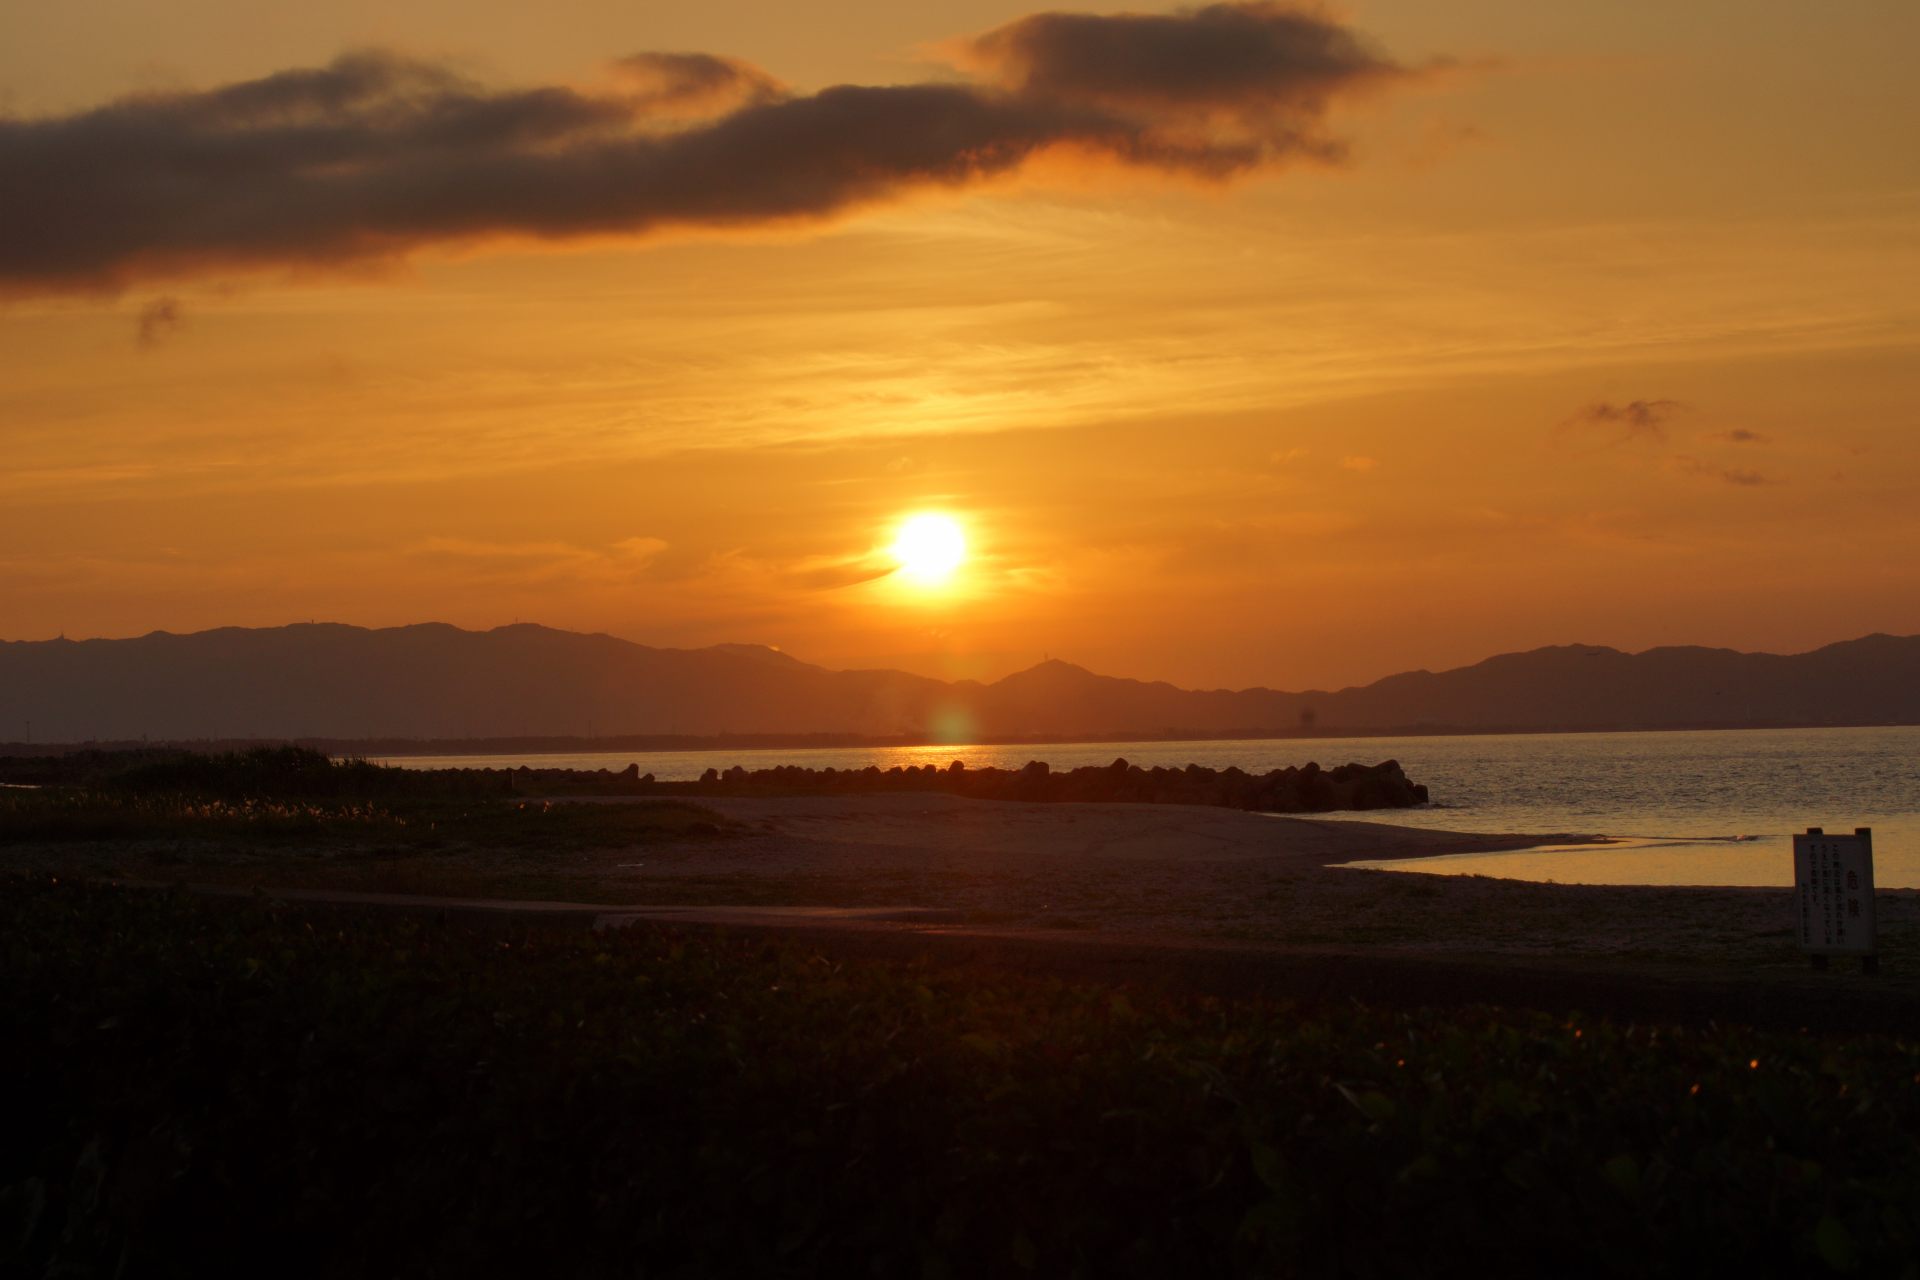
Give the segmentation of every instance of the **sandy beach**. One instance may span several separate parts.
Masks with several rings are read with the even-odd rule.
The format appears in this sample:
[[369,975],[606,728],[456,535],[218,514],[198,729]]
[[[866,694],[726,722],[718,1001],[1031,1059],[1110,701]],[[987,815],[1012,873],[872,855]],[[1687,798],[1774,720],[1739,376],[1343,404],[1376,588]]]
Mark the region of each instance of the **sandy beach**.
[[[1659,967],[1709,962],[1749,969],[1797,972],[1806,962],[1792,945],[1789,890],[1547,885],[1487,878],[1418,876],[1344,868],[1336,864],[1577,843],[1578,833],[1466,834],[1350,820],[1282,817],[1191,806],[993,803],[934,796],[717,800],[712,806],[733,821],[732,835],[655,847],[644,859],[599,858],[593,877],[614,897],[631,902],[790,903],[798,905],[914,905],[954,911],[972,925],[1228,940],[1294,947],[1348,947],[1441,954],[1622,961]],[[1882,930],[1890,949],[1906,948],[1920,894],[1882,891]]]
[[[629,845],[582,848],[459,844],[422,851],[342,850],[313,845],[259,849],[148,843],[45,846],[14,851],[15,866],[83,875],[234,887],[581,903],[663,913],[662,918],[873,931],[873,909],[917,909],[916,923],[891,922],[887,930],[1014,939],[1217,947],[1456,964],[1496,971],[1643,976],[1829,990],[1869,982],[1874,990],[1920,992],[1920,892],[1880,891],[1882,974],[1868,981],[1851,960],[1816,978],[1794,942],[1791,890],[1560,885],[1347,868],[1340,863],[1574,844],[1578,833],[1464,834],[1342,819],[1282,817],[1200,806],[982,801],[934,794],[712,799],[702,802],[712,821]],[[644,807],[668,802],[598,798],[551,802]]]

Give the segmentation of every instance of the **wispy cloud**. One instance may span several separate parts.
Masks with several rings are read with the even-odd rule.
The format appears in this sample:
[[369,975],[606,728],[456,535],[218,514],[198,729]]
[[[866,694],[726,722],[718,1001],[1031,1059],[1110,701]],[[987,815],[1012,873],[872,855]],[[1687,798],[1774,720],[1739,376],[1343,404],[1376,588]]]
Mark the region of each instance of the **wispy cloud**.
[[898,572],[899,566],[876,555],[852,557],[815,559],[790,567],[788,577],[796,585],[807,590],[835,590],[877,580]]
[[641,577],[668,548],[667,541],[652,537],[630,537],[602,547],[585,547],[558,541],[508,543],[435,536],[405,548],[408,555],[433,562],[469,578],[495,582],[627,582]]
[[1714,434],[1712,438],[1721,442],[1739,445],[1754,445],[1771,443],[1771,437],[1753,430],[1742,428],[1737,428]]
[[878,550],[848,554],[819,553],[796,556],[768,555],[736,547],[713,552],[679,567],[679,580],[698,583],[703,589],[723,595],[749,599],[818,597],[891,576],[900,570],[898,564]]
[[746,105],[775,101],[788,95],[785,86],[761,69],[736,60],[703,53],[641,53],[619,59],[613,64],[617,76],[627,83],[627,98],[640,114],[672,118],[702,118],[722,114]]
[[1615,435],[1617,443],[1638,438],[1660,442],[1665,439],[1667,423],[1675,413],[1684,410],[1685,406],[1678,401],[1667,399],[1634,400],[1623,403],[1595,402],[1578,411],[1565,421],[1563,425],[1595,429]]
[[136,338],[143,347],[155,347],[178,330],[185,324],[185,312],[178,299],[171,296],[163,296],[151,300],[141,307],[135,319]]
[[1720,482],[1739,487],[1756,487],[1770,483],[1769,477],[1752,469],[1725,466],[1690,455],[1676,455],[1670,460],[1673,467],[1684,475],[1695,478]]
[[620,61],[607,87],[487,88],[435,63],[373,51],[205,91],[140,94],[71,115],[0,120],[0,292],[49,293],[122,288],[137,281],[237,270],[357,266],[392,261],[424,248],[508,237],[556,242],[686,227],[727,229],[816,220],[920,191],[965,188],[1062,154],[1170,178],[1218,181],[1296,161],[1338,162],[1345,149],[1323,126],[1328,106],[1339,96],[1418,76],[1328,17],[1255,1],[1154,16],[1031,15],[959,46],[972,80],[789,92],[763,71],[711,54],[641,54]]

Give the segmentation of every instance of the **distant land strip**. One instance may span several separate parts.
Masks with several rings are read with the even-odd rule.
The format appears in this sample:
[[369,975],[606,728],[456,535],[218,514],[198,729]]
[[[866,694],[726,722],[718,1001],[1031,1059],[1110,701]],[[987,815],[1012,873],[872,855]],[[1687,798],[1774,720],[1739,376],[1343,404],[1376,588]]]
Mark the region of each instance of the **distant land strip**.
[[0,741],[0,757],[61,755],[85,751],[122,751],[152,748],[226,752],[287,745],[311,748],[341,759],[464,756],[583,755],[633,753],[766,751],[770,750],[965,749],[981,747],[1259,741],[1301,741],[1435,737],[1478,737],[1630,732],[1691,732],[1906,727],[1920,724],[1920,718],[1846,721],[1709,722],[1663,725],[1597,724],[1485,726],[1419,725],[1373,727],[1285,727],[1226,730],[1166,728],[1075,733],[980,736],[960,743],[916,735],[772,734],[547,736],[472,738],[306,738],[278,737],[85,740],[66,742]]

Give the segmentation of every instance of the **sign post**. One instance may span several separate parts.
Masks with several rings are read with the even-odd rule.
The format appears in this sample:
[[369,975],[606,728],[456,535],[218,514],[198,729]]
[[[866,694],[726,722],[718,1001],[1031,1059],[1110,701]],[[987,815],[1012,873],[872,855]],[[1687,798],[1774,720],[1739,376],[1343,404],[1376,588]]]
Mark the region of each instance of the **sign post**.
[[1815,826],[1805,834],[1792,837],[1800,946],[1811,955],[1813,968],[1826,969],[1831,955],[1859,955],[1864,973],[1877,973],[1871,828],[1859,828],[1851,835],[1828,835]]

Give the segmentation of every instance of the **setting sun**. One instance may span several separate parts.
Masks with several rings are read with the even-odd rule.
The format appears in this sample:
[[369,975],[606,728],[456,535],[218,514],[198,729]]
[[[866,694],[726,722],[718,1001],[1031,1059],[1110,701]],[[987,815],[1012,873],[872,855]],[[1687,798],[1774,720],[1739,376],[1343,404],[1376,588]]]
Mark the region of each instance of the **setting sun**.
[[967,549],[965,536],[959,524],[950,517],[938,514],[921,514],[910,517],[902,524],[889,551],[899,565],[899,574],[918,584],[928,586],[943,584],[965,559]]

